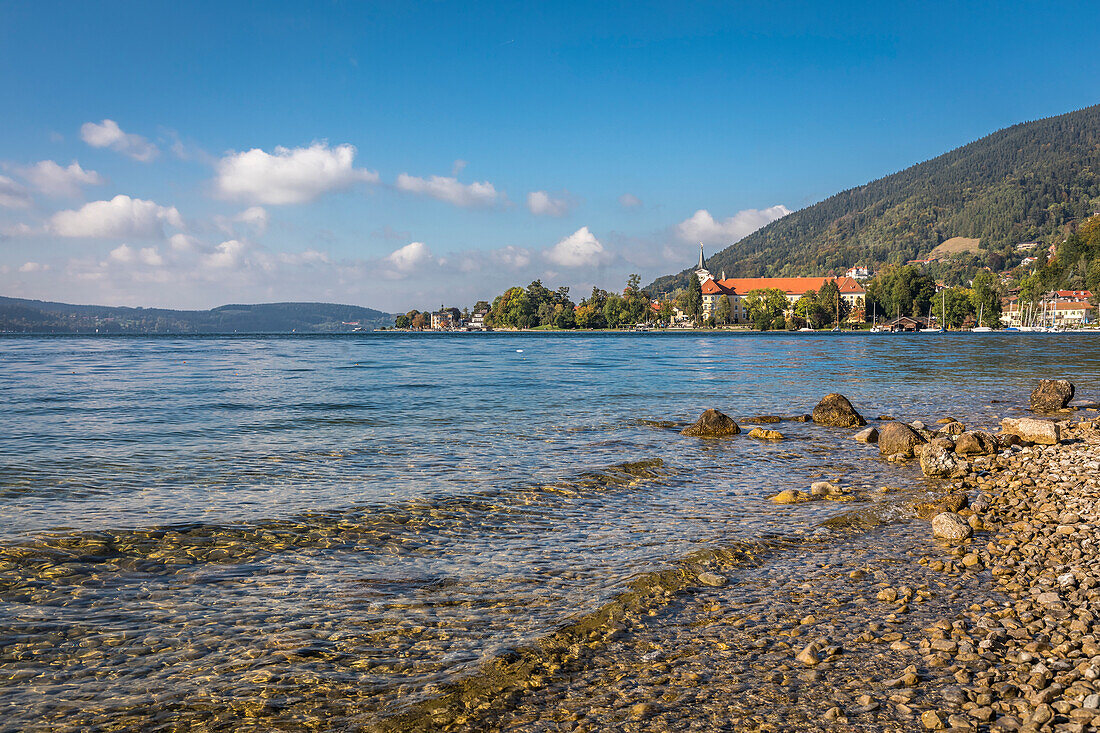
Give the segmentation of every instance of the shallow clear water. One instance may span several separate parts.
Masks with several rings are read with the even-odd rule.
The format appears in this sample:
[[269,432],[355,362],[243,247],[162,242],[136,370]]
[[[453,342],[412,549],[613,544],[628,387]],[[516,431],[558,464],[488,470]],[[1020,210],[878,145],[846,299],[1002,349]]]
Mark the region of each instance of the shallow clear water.
[[871,491],[885,484],[920,491],[916,472],[881,462],[846,431],[784,420],[784,442],[685,439],[677,431],[709,406],[736,417],[806,414],[826,392],[842,391],[870,421],[881,414],[932,422],[948,413],[978,427],[1020,412],[1036,379],[1061,375],[1075,380],[1081,397],[1100,398],[1100,334],[699,335],[691,334],[373,334],[330,337],[153,338],[1,338],[0,346],[0,597],[0,698],[6,726],[159,725],[182,715],[211,726],[247,715],[277,727],[307,725],[312,716],[353,725],[391,714],[465,675],[476,674],[478,663],[535,640],[596,610],[637,578],[672,566],[693,552],[807,532],[853,506],[829,501],[779,508],[766,497],[823,477],[841,477],[861,503],[889,516],[892,496]]

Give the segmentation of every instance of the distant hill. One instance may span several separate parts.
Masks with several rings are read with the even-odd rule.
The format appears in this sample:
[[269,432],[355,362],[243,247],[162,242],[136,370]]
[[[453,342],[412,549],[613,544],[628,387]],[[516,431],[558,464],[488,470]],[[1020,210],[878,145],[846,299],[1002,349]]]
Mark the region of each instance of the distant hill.
[[233,304],[202,311],[80,305],[0,297],[0,332],[33,333],[217,333],[350,332],[358,326],[366,330],[394,324],[394,316],[377,310],[355,306],[321,303],[301,303]]
[[[1039,240],[1060,241],[1063,228],[1071,221],[1083,219],[1100,209],[1100,109],[1099,105],[1058,116],[1014,125],[928,161],[831,197],[780,219],[707,258],[710,271],[736,277],[784,276],[838,274],[855,265],[875,266],[925,258],[940,244],[955,237],[979,239],[978,259],[996,269],[1013,265],[1015,243]],[[647,288],[653,292],[668,292],[686,284],[690,269],[659,278]]]

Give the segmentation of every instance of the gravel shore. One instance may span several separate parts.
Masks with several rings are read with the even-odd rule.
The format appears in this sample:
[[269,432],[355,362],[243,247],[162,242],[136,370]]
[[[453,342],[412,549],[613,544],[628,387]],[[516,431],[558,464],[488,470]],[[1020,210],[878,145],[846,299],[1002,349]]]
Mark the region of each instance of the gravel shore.
[[[1053,445],[1017,445],[967,461],[950,479],[929,479],[934,493],[911,507],[922,520],[878,525],[855,510],[833,526],[831,540],[793,545],[765,561],[723,565],[721,558],[695,566],[695,582],[646,595],[607,625],[574,639],[568,650],[546,650],[544,659],[525,659],[525,675],[470,693],[458,691],[432,712],[391,721],[390,729],[503,730],[823,730],[1090,731],[1100,727],[1100,422],[1059,416],[1060,442]],[[945,516],[965,530],[955,540],[933,539],[932,519]],[[880,541],[869,547],[865,533],[871,525]]]

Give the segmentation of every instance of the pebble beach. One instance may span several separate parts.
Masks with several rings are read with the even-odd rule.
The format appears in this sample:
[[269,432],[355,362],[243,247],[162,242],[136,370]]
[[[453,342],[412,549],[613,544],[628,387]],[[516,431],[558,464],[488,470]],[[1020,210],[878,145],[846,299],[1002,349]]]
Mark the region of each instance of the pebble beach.
[[[1094,409],[1026,419],[1029,429],[1058,438],[1047,446],[1019,439],[1018,420],[1006,420],[990,444],[985,455],[954,457],[943,466],[945,446],[968,445],[972,431],[948,417],[931,431],[919,423],[909,429],[922,440],[911,453],[883,453],[892,462],[921,461],[926,474],[944,476],[926,501],[910,503],[909,510],[925,521],[888,528],[893,549],[871,549],[861,543],[863,531],[878,522],[856,510],[828,521],[830,533],[845,536],[840,542],[767,542],[693,558],[675,571],[635,589],[593,618],[509,659],[498,660],[472,684],[458,685],[430,704],[380,726],[386,730],[645,730],[1088,731],[1100,729],[1100,456],[1100,421]],[[708,413],[686,435],[706,423],[725,436],[731,427]],[[806,501],[829,497],[825,491],[805,492]],[[763,559],[780,552],[782,560],[762,563]]]

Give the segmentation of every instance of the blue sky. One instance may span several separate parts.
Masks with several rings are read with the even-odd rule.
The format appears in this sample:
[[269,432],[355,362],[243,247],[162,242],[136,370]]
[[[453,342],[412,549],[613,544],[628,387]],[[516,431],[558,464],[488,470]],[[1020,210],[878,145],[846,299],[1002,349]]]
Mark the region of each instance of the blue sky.
[[395,310],[469,304],[540,276],[548,286],[570,285],[578,298],[594,285],[618,289],[632,271],[648,280],[692,263],[700,239],[714,252],[782,214],[944,152],[1004,126],[1100,103],[1100,62],[1093,37],[1100,15],[1096,3],[691,3],[426,3],[0,2],[0,294],[77,302],[183,307],[275,300],[327,300]]

